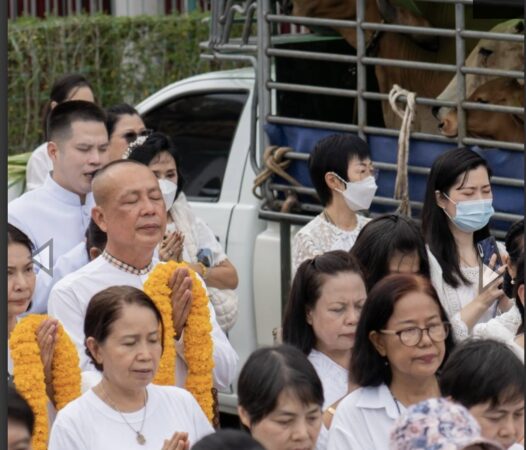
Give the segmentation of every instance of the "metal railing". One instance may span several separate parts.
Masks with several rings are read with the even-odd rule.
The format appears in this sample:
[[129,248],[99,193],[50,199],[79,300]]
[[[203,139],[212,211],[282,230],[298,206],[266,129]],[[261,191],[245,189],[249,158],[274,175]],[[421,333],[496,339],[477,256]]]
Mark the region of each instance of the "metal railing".
[[[410,137],[432,142],[455,143],[459,146],[472,145],[523,151],[522,143],[505,142],[467,137],[465,111],[477,109],[487,111],[524,114],[524,108],[478,103],[467,101],[465,93],[465,78],[467,74],[488,75],[524,79],[524,72],[508,70],[466,67],[465,39],[490,39],[522,43],[524,36],[465,29],[465,6],[474,4],[472,0],[424,0],[420,1],[448,3],[455,6],[455,23],[453,29],[409,26],[365,22],[365,0],[357,0],[356,20],[341,20],[284,15],[279,9],[278,2],[267,0],[215,0],[212,4],[212,15],[209,41],[201,45],[207,58],[223,60],[249,57],[256,73],[256,94],[253,100],[258,102],[259,130],[254,120],[252,134],[259,137],[261,150],[270,144],[262,126],[266,123],[328,129],[357,133],[363,137],[370,134],[399,137],[399,130],[368,125],[367,120],[367,101],[388,101],[388,94],[367,90],[366,66],[384,66],[445,72],[457,77],[457,93],[455,101],[444,101],[420,96],[416,98],[416,105],[456,107],[458,120],[458,136],[452,139],[441,135],[413,131]],[[454,65],[418,61],[407,61],[370,56],[366,54],[365,31],[381,32],[414,33],[455,39],[456,56]],[[316,61],[339,62],[356,64],[356,89],[347,89],[280,82],[273,79],[272,60],[283,57]],[[278,91],[292,92],[354,98],[357,104],[357,123],[340,123],[289,117],[277,114],[273,99]],[[356,30],[356,55],[350,55],[278,48],[274,45],[283,25],[295,26],[296,32],[306,31],[306,27],[352,28]],[[312,214],[321,211],[321,205],[304,202],[299,204],[301,212],[296,215],[271,211],[264,207],[260,212],[260,218],[280,221],[282,277],[282,302],[286,301],[290,276],[290,248],[282,243],[290,243],[290,225],[305,223],[312,218]],[[262,188],[268,202],[278,206],[284,202],[276,199],[278,193],[314,194],[314,189],[306,187],[297,187],[270,181]],[[492,177],[492,184],[505,186],[524,187],[524,179],[519,179]],[[400,202],[391,198],[375,197],[373,204],[397,207]],[[497,212],[493,218],[512,222],[519,219],[518,215]],[[261,161],[257,159],[255,143],[250,147],[254,154],[251,161],[258,172],[261,168]],[[304,160],[309,156],[292,151],[286,154],[287,159]],[[396,165],[374,161],[381,170],[396,171]],[[409,173],[428,174],[429,168],[409,166]],[[232,38],[233,24],[242,24],[241,37]],[[411,201],[412,208],[420,210],[423,205],[419,202]],[[502,231],[496,235],[502,237]]]

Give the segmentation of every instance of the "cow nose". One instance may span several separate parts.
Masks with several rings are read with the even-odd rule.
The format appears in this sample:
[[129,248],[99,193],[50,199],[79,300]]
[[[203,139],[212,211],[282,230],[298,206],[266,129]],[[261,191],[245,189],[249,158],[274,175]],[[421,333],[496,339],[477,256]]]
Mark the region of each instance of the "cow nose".
[[437,119],[439,118],[438,115],[440,108],[440,106],[433,106],[431,110],[432,111],[432,115]]
[[438,127],[441,131],[442,129],[443,128],[445,124],[444,122],[440,122],[438,125]]

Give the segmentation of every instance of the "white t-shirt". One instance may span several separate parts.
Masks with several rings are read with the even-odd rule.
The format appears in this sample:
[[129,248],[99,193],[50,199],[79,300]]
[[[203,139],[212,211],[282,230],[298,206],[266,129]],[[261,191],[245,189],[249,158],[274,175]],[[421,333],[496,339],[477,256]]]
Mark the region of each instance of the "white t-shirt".
[[[94,295],[106,288],[119,285],[132,286],[141,290],[150,273],[139,275],[132,274],[118,268],[99,256],[84,267],[70,274],[55,284],[49,296],[48,313],[59,320],[76,346],[79,356],[81,370],[96,370],[85,352],[84,320],[88,303]],[[212,330],[214,366],[214,384],[219,389],[227,389],[234,379],[238,361],[238,356],[216,321],[214,310],[209,303]],[[178,386],[183,386],[186,379],[187,367],[185,362],[181,357],[184,353],[184,334],[176,343],[177,358],[176,365],[176,381]],[[159,261],[153,260],[153,266]]]
[[327,448],[331,450],[388,450],[390,433],[394,422],[399,416],[398,407],[402,415],[406,409],[400,402],[396,403],[387,386],[383,384],[377,387],[362,387],[352,392],[339,403],[329,431],[329,439]]
[[47,151],[48,142],[45,142],[36,148],[32,153],[28,161],[26,168],[26,192],[37,188],[43,185],[48,173],[53,170],[53,165]]
[[[165,439],[170,439],[176,431],[188,432],[191,445],[203,437],[214,432],[212,427],[196,401],[190,393],[180,388],[165,386],[150,385],[147,387],[148,397],[142,433],[146,440],[144,445],[139,445],[135,434],[119,413],[104,402],[91,390],[69,404],[58,413],[50,435],[49,450],[160,450]],[[144,415],[144,408],[138,411],[122,414],[134,430],[140,430]]]
[[351,231],[343,230],[328,222],[321,213],[299,230],[293,239],[292,252],[292,274],[294,274],[301,263],[305,260],[332,250],[340,250],[349,251],[353,246],[360,231],[370,219],[357,213],[357,225],[355,229]]

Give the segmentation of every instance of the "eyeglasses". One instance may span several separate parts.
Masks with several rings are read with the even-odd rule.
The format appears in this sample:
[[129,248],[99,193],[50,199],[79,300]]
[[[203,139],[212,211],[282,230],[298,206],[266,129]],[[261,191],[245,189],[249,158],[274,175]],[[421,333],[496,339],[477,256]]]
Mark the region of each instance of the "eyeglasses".
[[137,133],[133,131],[130,131],[124,134],[122,137],[127,141],[128,145],[131,144],[136,141],[139,137],[143,137],[146,138],[152,134],[153,130],[149,129],[145,129]]
[[399,338],[402,344],[411,347],[417,346],[421,341],[424,331],[426,331],[430,339],[434,342],[441,342],[445,341],[449,334],[450,328],[450,324],[446,322],[433,325],[425,328],[413,327],[398,331],[390,330],[380,330],[379,333],[390,335],[397,335]]

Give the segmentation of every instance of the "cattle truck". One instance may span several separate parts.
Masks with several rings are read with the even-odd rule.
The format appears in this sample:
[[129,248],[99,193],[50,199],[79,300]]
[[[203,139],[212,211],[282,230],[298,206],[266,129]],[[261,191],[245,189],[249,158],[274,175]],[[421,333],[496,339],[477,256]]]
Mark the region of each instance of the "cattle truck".
[[[393,198],[395,180],[399,172],[397,162],[399,129],[385,127],[380,101],[387,101],[387,94],[380,91],[374,68],[399,66],[445,72],[462,80],[468,73],[491,74],[524,79],[524,72],[464,67],[464,60],[469,50],[464,41],[492,37],[486,32],[464,28],[464,14],[472,3],[468,0],[438,0],[453,7],[453,19],[450,28],[433,29],[364,21],[365,0],[356,0],[356,20],[336,20],[325,17],[294,17],[277,2],[266,0],[213,0],[212,5],[209,40],[201,45],[203,58],[243,65],[239,69],[203,74],[171,84],[143,101],[137,107],[148,127],[169,134],[180,149],[182,170],[186,180],[185,191],[194,211],[210,225],[239,273],[239,317],[228,337],[240,356],[240,367],[252,351],[261,346],[273,344],[275,331],[279,327],[290,284],[290,242],[295,232],[322,210],[309,178],[306,161],[316,141],[332,132],[356,133],[368,141],[375,166],[379,169],[378,190],[368,214],[372,216],[397,210],[401,200]],[[455,102],[441,102],[416,95],[416,105],[457,107],[459,111],[459,131],[456,139],[415,131],[410,134],[408,162],[409,197],[412,217],[419,220],[427,174],[433,160],[446,149],[462,145],[477,146],[492,167],[495,214],[491,225],[496,235],[502,238],[509,224],[523,216],[524,160],[522,143],[498,142],[467,137],[462,111],[479,105],[467,102],[460,82]],[[370,56],[370,49],[381,33],[405,33],[409,32],[452,38],[456,52],[452,63],[443,64]],[[229,392],[219,392],[221,412],[236,413],[237,398],[234,386]],[[356,30],[356,47],[350,46],[333,28]],[[484,110],[517,112],[517,108],[482,104]],[[516,42],[523,39],[516,36],[496,36]],[[405,108],[406,97],[402,95],[400,107]],[[280,149],[276,152],[266,151],[271,145]]]

